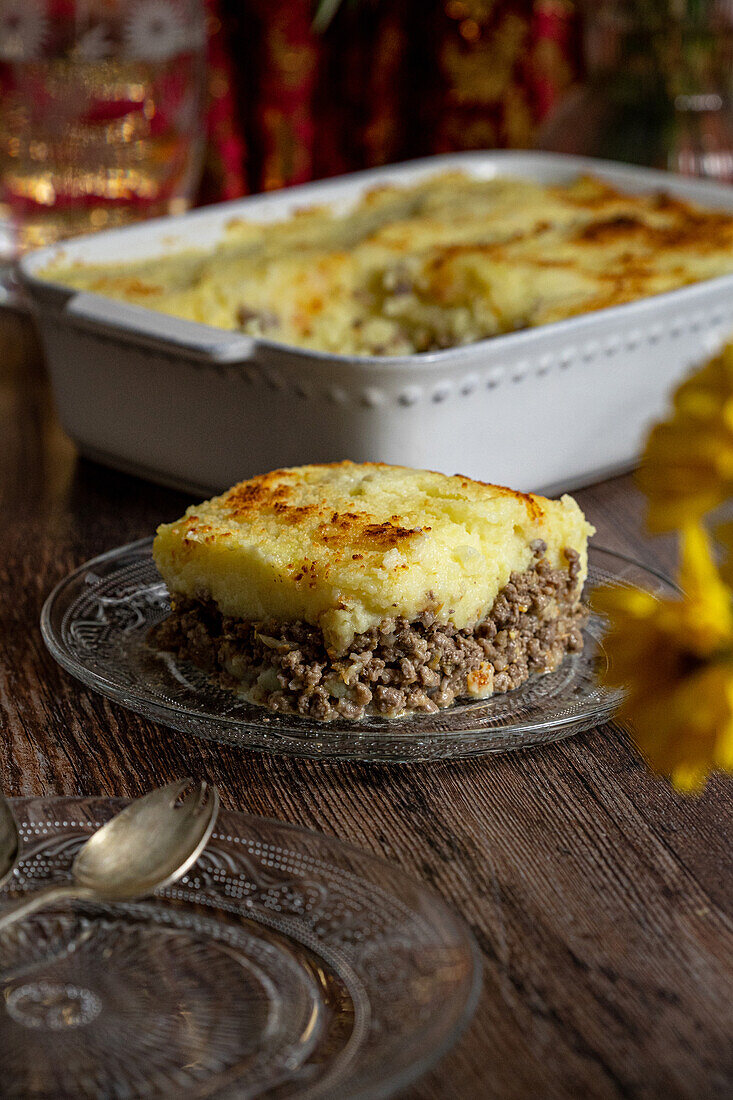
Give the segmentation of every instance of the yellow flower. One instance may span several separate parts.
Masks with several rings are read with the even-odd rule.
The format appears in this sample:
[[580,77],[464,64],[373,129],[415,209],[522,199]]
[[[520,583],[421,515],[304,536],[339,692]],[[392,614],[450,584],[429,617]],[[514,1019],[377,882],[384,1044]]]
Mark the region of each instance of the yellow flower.
[[704,530],[696,523],[685,528],[680,578],[683,594],[677,599],[659,599],[639,589],[610,585],[594,592],[593,605],[610,620],[604,644],[610,664],[603,678],[609,686],[625,688],[626,695],[618,716],[629,723],[638,747],[656,770],[669,776],[678,788],[688,790],[702,786],[708,771],[717,768],[733,771],[733,594],[718,574]]
[[648,523],[652,531],[664,531],[681,528],[689,522],[698,520],[733,494],[733,344],[729,344],[721,353],[680,386],[675,395],[673,413],[669,419],[657,425],[650,433],[637,479],[649,502]]

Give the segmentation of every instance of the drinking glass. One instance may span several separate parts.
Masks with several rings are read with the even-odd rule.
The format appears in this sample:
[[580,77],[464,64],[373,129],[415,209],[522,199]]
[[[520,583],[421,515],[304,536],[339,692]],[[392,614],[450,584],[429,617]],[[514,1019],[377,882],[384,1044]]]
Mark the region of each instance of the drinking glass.
[[8,259],[30,249],[71,236],[151,216],[184,210],[190,203],[201,172],[204,145],[205,67],[206,30],[204,0],[0,0],[0,258]]

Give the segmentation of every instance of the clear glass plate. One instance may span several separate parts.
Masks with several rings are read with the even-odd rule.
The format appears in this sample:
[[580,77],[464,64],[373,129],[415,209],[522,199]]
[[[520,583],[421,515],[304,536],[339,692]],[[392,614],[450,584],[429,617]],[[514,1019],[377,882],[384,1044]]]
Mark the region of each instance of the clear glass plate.
[[[392,866],[334,839],[273,821],[222,810],[214,834],[200,860],[180,882],[139,903],[55,905],[0,932],[0,1078],[4,1098],[49,1098],[213,1097],[230,1100],[266,1096],[268,1100],[387,1097],[426,1070],[452,1045],[475,1008],[481,978],[477,947],[464,923],[436,896]],[[118,799],[14,799],[24,852],[11,880],[0,892],[0,905],[48,884],[68,881],[74,856],[86,837],[125,804]]]
[[[583,653],[570,655],[554,673],[534,677],[513,691],[486,700],[461,702],[435,714],[419,714],[397,719],[370,717],[357,721],[338,720],[322,723],[295,715],[271,713],[214,684],[203,671],[146,645],[149,628],[169,613],[168,593],[155,568],[151,552],[151,538],[109,552],[83,565],[58,585],[43,607],[41,626],[46,646],[61,665],[90,687],[144,716],[190,734],[251,749],[304,756],[382,761],[418,761],[472,756],[556,740],[592,727],[608,719],[620,701],[620,693],[601,689],[596,675],[605,658],[602,644],[603,622],[592,614],[586,626]],[[671,581],[620,554],[595,547],[590,550],[586,596],[600,583],[639,585],[660,594],[677,591]]]

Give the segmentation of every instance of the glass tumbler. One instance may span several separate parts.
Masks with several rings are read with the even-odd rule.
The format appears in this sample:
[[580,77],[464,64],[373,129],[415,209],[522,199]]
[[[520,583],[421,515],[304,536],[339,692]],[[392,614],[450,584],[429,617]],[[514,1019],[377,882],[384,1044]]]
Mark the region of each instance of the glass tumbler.
[[10,259],[24,251],[82,233],[116,226],[141,218],[184,210],[190,203],[201,172],[204,151],[205,65],[206,31],[204,0],[0,0],[0,259]]

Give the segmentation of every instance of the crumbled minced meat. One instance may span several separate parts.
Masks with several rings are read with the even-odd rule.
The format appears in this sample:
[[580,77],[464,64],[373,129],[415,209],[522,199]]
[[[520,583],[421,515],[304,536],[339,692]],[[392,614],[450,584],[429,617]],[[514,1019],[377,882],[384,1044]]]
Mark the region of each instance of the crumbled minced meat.
[[532,545],[537,564],[523,573],[514,573],[497,597],[489,618],[463,629],[436,621],[433,611],[425,611],[417,622],[395,617],[355,637],[348,652],[335,659],[328,655],[320,629],[304,622],[247,622],[222,616],[212,601],[178,600],[168,618],[151,631],[151,642],[159,649],[171,651],[217,677],[224,686],[247,690],[249,697],[273,711],[296,713],[323,721],[339,717],[355,720],[368,713],[391,717],[407,712],[434,712],[450,705],[459,697],[482,697],[515,689],[533,673],[549,672],[558,666],[566,653],[583,649],[582,625],[587,613],[578,596],[579,559],[576,551],[566,548],[567,569],[553,569],[543,557],[546,545],[538,539]]

